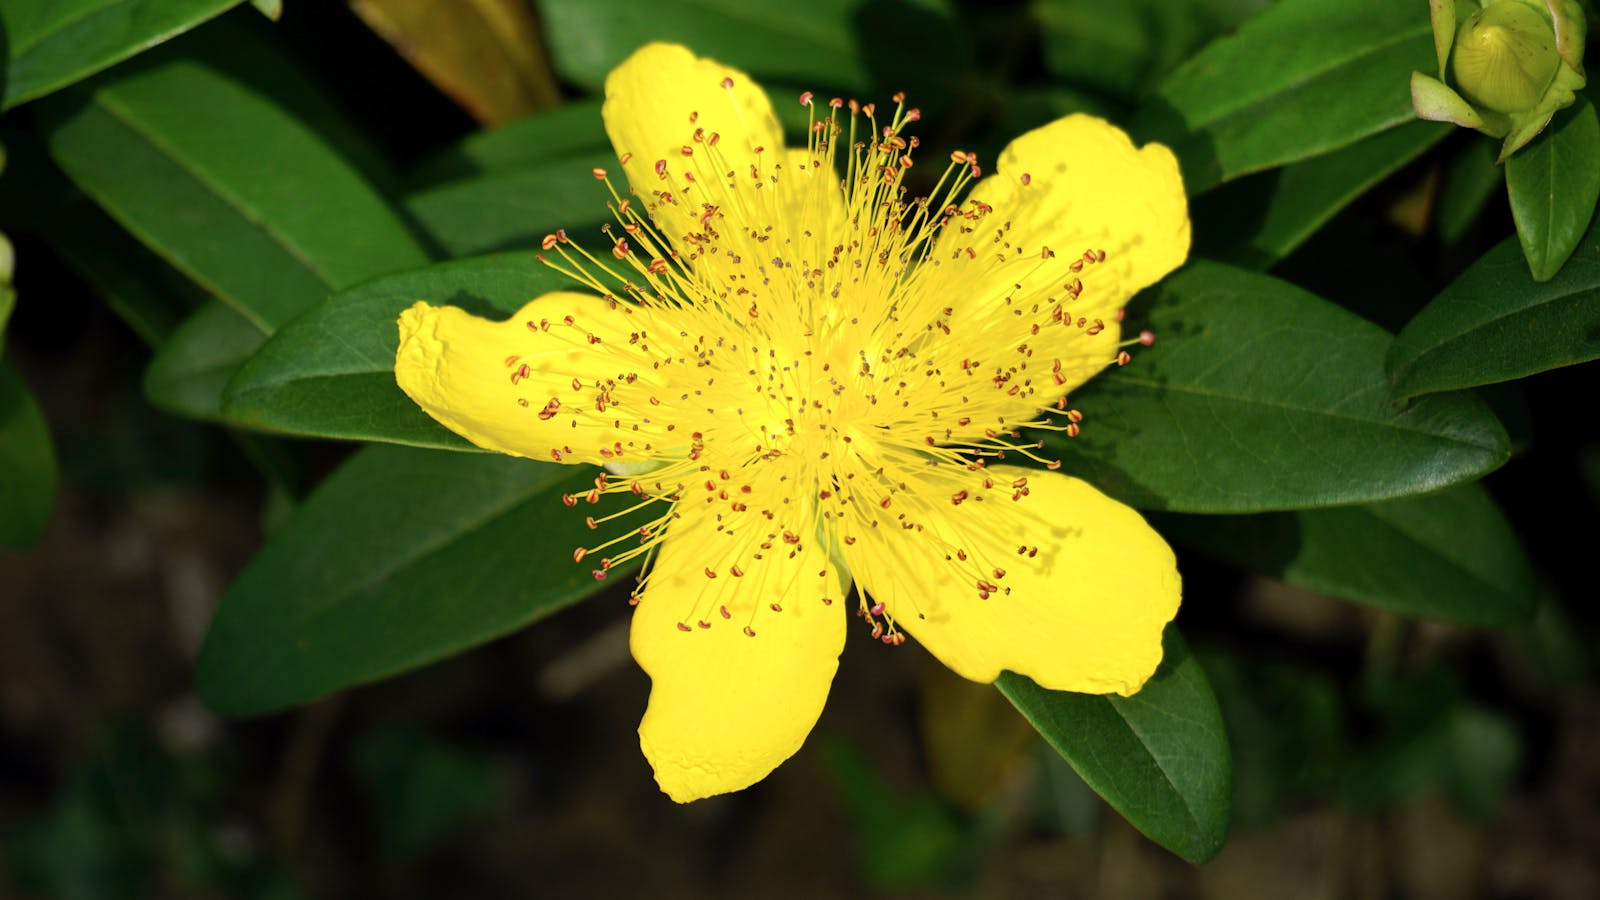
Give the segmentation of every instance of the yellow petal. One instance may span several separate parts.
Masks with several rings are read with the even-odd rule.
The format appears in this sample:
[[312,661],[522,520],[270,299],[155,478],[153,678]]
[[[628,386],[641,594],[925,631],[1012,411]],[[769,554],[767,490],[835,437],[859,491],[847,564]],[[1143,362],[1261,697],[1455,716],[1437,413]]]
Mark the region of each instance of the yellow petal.
[[[1102,119],[1074,114],[1016,138],[1000,154],[996,171],[979,182],[969,197],[994,209],[968,231],[948,230],[940,239],[941,256],[971,246],[981,260],[1009,243],[1013,258],[1036,261],[1020,277],[1016,266],[990,265],[988,279],[968,296],[987,298],[986,304],[954,303],[956,333],[981,328],[999,306],[998,298],[1045,288],[1062,297],[1064,286],[1081,279],[1083,292],[1065,305],[1072,317],[1101,318],[1107,327],[1093,337],[1075,329],[1051,329],[1035,344],[1040,355],[1062,358],[1065,394],[1109,363],[1116,355],[1120,334],[1113,315],[1131,296],[1183,263],[1191,241],[1185,194],[1176,159],[1166,147],[1153,143],[1137,149],[1124,132]],[[1103,251],[1107,258],[1072,269],[1086,251]],[[1066,346],[1049,346],[1047,337]]]
[[838,574],[801,511],[779,505],[807,528],[790,532],[800,543],[786,543],[784,521],[725,513],[723,506],[709,507],[692,498],[679,505],[684,517],[673,524],[647,579],[631,625],[632,654],[652,680],[651,698],[639,729],[641,746],[663,791],[679,803],[737,790],[759,781],[798,750],[821,713],[845,639],[845,612]]
[[[740,202],[748,202],[751,186],[766,180],[774,165],[785,162],[782,132],[765,93],[747,74],[711,60],[699,58],[680,45],[653,43],[640,48],[608,75],[602,115],[615,152],[627,161],[623,165],[634,192],[653,213],[656,227],[681,249],[688,247],[687,234],[703,232],[702,218],[709,204],[733,220]],[[751,212],[733,221],[750,222],[767,220]],[[733,191],[730,182],[744,189]]]
[[[1171,549],[1137,512],[1104,496],[1083,481],[1049,472],[994,465],[984,470],[996,489],[937,515],[924,513],[925,531],[914,534],[870,528],[845,549],[845,559],[858,583],[908,632],[955,672],[975,681],[990,682],[1004,669],[1026,675],[1048,689],[1131,695],[1152,675],[1161,658],[1161,634],[1180,604],[1180,581]],[[980,576],[1002,589],[981,600],[974,585]],[[1010,484],[1024,477],[1029,494],[1014,502]],[[965,565],[945,560],[958,548],[968,557]],[[939,546],[936,537],[948,542],[952,549]]]
[[535,299],[503,323],[480,318],[455,307],[416,303],[399,318],[400,341],[395,364],[396,380],[403,391],[437,421],[481,448],[517,456],[565,462],[626,462],[651,441],[664,439],[658,426],[640,425],[644,385],[630,384],[631,391],[607,383],[650,367],[640,364],[630,340],[639,333],[651,333],[666,311],[636,307],[578,293],[554,292]]

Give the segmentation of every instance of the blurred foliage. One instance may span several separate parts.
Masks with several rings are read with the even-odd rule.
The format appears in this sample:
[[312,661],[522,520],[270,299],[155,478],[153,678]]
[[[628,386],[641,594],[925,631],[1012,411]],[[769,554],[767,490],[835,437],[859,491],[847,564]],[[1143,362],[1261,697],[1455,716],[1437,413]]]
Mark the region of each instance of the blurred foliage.
[[[0,296],[0,546],[49,548],[85,495],[114,497],[164,480],[197,489],[220,446],[255,469],[225,488],[271,496],[270,537],[227,586],[195,662],[198,694],[219,714],[261,715],[414,669],[538,623],[609,587],[568,560],[583,524],[559,499],[586,490],[594,473],[481,454],[423,414],[394,385],[395,315],[418,298],[499,316],[564,283],[531,252],[549,231],[593,234],[609,215],[591,169],[615,163],[599,111],[604,74],[645,40],[672,40],[745,70],[766,85],[791,138],[805,132],[800,90],[875,99],[905,90],[924,113],[919,135],[933,159],[962,147],[992,160],[1016,133],[1085,110],[1176,150],[1190,197],[1196,246],[1190,264],[1128,305],[1130,334],[1151,327],[1160,339],[1072,396],[1090,425],[1078,437],[1042,436],[1065,468],[1142,511],[1179,547],[1186,585],[1182,635],[1169,628],[1163,669],[1132,699],[1056,693],[1010,674],[979,694],[921,684],[895,697],[920,715],[920,751],[898,767],[841,717],[819,749],[863,877],[882,890],[971,890],[1019,835],[1053,835],[1072,848],[1119,833],[1115,815],[1184,860],[1211,859],[1229,835],[1276,827],[1315,803],[1354,823],[1442,796],[1456,817],[1488,827],[1556,755],[1550,722],[1593,677],[1593,522],[1600,511],[1600,436],[1586,411],[1600,350],[1600,123],[1591,89],[1500,165],[1494,139],[1414,119],[1409,75],[1438,68],[1427,3],[1389,0],[849,1],[754,6],[734,0],[355,0],[350,4],[149,0],[0,1],[0,225],[17,244]],[[302,896],[304,848],[235,822],[237,773],[136,723],[94,727],[91,750],[51,768],[58,789],[1,821],[10,883],[42,897]],[[415,865],[509,812],[520,768],[404,717],[340,736],[374,845],[389,865]],[[58,297],[91,291],[129,331],[57,364],[91,319]],[[232,442],[156,433],[149,408],[226,429]],[[106,373],[74,396],[69,373]]]

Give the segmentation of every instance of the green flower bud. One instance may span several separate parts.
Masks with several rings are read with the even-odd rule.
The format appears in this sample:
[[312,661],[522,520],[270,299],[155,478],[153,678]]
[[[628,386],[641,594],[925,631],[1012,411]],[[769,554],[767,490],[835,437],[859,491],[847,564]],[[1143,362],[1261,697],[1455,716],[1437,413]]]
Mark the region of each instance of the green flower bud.
[[1429,0],[1439,69],[1438,79],[1414,71],[1411,83],[1414,109],[1420,118],[1452,122],[1504,140],[1500,156],[1502,160],[1540,133],[1555,112],[1574,102],[1576,92],[1586,84],[1582,64],[1586,22],[1578,0]]

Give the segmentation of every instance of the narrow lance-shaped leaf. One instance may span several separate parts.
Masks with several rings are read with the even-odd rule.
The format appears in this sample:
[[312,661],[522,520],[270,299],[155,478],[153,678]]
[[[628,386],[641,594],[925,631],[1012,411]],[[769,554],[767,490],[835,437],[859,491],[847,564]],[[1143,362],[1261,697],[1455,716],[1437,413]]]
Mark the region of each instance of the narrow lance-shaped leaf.
[[0,6],[0,36],[4,41],[5,74],[0,83],[0,108],[8,108],[65,86],[172,37],[238,4],[238,0],[29,0],[9,0]]
[[479,175],[535,168],[561,159],[609,152],[610,148],[601,113],[602,103],[598,100],[579,100],[521,118],[489,130],[477,132],[427,159],[410,173],[409,183],[419,186],[429,186]]
[[1046,436],[1047,445],[1067,471],[1140,508],[1196,512],[1247,512],[1354,504],[1421,494],[1480,477],[1509,458],[1506,432],[1483,404],[1469,395],[1449,395],[1407,405],[1391,401],[1382,362],[1391,337],[1380,328],[1285,281],[1206,261],[1195,261],[1160,285],[1153,296],[1129,305],[1130,323],[1146,322],[1156,335],[1155,346],[1134,354],[1132,364],[1102,372],[1071,398],[1086,417],[1079,437]]
[[266,342],[267,334],[231,307],[212,299],[200,307],[169,334],[145,372],[143,382],[144,392],[153,404],[170,413],[198,419],[225,418],[220,400],[228,382],[239,369]]
[[47,523],[53,506],[57,472],[52,443],[43,416],[25,384],[9,367],[0,364],[0,545],[14,547],[30,546],[37,541]]
[[1557,114],[1549,129],[1505,161],[1508,195],[1519,238],[1534,280],[1546,281],[1556,274],[1578,245],[1588,226],[1600,196],[1600,117],[1589,99],[1581,95],[1575,105]]
[[454,257],[537,246],[543,236],[563,228],[579,238],[603,240],[598,228],[611,219],[606,204],[611,197],[593,174],[594,168],[616,167],[616,157],[609,150],[552,160],[537,167],[495,172],[429,187],[406,198],[409,211],[436,242]]
[[1600,222],[1594,222],[1560,272],[1547,282],[1534,283],[1516,238],[1508,238],[1485,254],[1405,325],[1388,352],[1387,365],[1396,399],[1511,380],[1556,368],[1600,358]]
[[1148,136],[1170,141],[1181,159],[1188,188],[1195,193],[1241,175],[1334,150],[1414,118],[1407,82],[1411,71],[1433,66],[1433,44],[1426,8],[1387,0],[1281,0],[1231,34],[1208,45],[1164,80],[1142,118]]
[[[143,243],[222,301],[263,337],[332,290],[380,273],[424,264],[428,257],[382,197],[320,136],[268,97],[199,60],[159,53],[50,103],[49,145],[53,156],[75,182]],[[244,348],[230,322],[214,342],[205,335],[163,349],[156,369],[171,372],[214,371],[221,361],[216,347]],[[191,383],[183,397],[153,396],[157,403],[193,415],[216,416],[221,398],[197,395]],[[183,329],[193,337],[203,325],[217,326],[227,318],[214,312]],[[218,372],[207,383],[220,389],[227,373]],[[204,359],[169,358],[194,351]],[[179,385],[158,376],[151,383]]]
[[558,73],[590,91],[602,88],[606,74],[638,46],[653,40],[673,41],[693,47],[697,53],[743,69],[755,77],[817,87],[862,88],[867,83],[867,73],[856,43],[855,20],[869,4],[861,0],[816,0],[803,4],[767,4],[756,8],[740,0],[611,0],[605,4],[584,0],[538,0],[543,24],[547,30]]
[[1179,542],[1306,589],[1406,615],[1478,625],[1499,625],[1528,620],[1535,607],[1535,583],[1532,569],[1509,522],[1480,484],[1468,484],[1434,495],[1379,504],[1245,516],[1161,516],[1155,521],[1163,533]]
[[[230,588],[203,644],[196,673],[200,695],[214,710],[235,716],[265,713],[432,662],[507,633],[593,593],[604,585],[572,558],[582,530],[582,511],[566,508],[560,497],[592,488],[593,472],[505,457],[374,446],[357,454],[319,487],[270,540]],[[598,516],[616,508],[608,498],[590,512]],[[611,581],[626,580],[627,571],[616,570]]]
[[1445,167],[1435,212],[1436,230],[1441,242],[1448,246],[1460,241],[1491,199],[1504,184],[1503,168],[1496,164],[1497,145],[1490,141],[1474,139],[1466,142]]
[[[1271,182],[1270,196],[1250,226],[1220,258],[1264,270],[1290,254],[1340,211],[1372,187],[1447,137],[1453,126],[1418,121],[1385,131],[1331,153],[1288,165],[1276,172],[1255,176]],[[1226,205],[1228,217],[1238,217],[1237,199],[1222,190],[1199,200],[1202,209],[1208,200],[1219,200]],[[1201,241],[1209,237],[1197,227]]]
[[101,300],[151,347],[161,345],[188,314],[208,300],[208,294],[122,230],[88,199],[77,193],[68,201],[35,211],[30,217],[36,230],[100,296]]
[[1211,859],[1221,848],[1229,820],[1231,777],[1230,750],[1216,700],[1204,674],[1175,628],[1169,625],[1164,636],[1164,659],[1154,676],[1133,697],[1105,696],[1050,691],[1015,673],[1004,673],[996,685],[1092,788],[1147,837],[1194,863]]

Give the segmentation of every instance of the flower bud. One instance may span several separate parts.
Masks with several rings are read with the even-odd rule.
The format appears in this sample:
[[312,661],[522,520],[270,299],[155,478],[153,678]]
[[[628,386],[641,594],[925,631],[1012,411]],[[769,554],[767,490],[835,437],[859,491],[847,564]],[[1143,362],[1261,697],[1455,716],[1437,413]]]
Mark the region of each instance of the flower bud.
[[1586,84],[1581,65],[1585,33],[1584,11],[1576,0],[1430,0],[1439,71],[1438,79],[1415,72],[1412,77],[1413,104],[1419,118],[1453,122],[1503,139],[1501,159],[1518,150],[1542,130],[1556,111],[1574,102],[1575,92]]
[[1502,2],[1474,12],[1462,24],[1457,34],[1450,62],[1450,73],[1458,90],[1476,105],[1507,114],[1523,112],[1536,108],[1556,76],[1561,60],[1556,51],[1553,26],[1539,11],[1518,2]]

